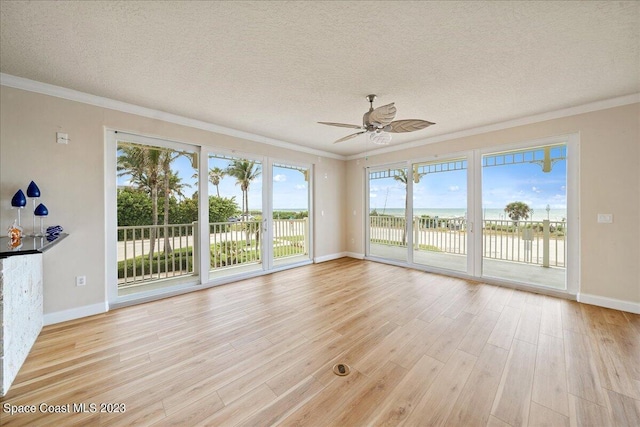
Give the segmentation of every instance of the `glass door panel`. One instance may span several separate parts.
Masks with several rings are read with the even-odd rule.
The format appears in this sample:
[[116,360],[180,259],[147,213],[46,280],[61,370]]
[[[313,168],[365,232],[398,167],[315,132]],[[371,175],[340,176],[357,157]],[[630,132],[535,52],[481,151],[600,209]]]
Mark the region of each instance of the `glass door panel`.
[[197,280],[196,268],[198,253],[194,240],[197,234],[198,198],[198,176],[197,171],[198,155],[195,151],[168,148],[163,146],[132,142],[124,137],[117,136],[117,296],[122,297],[161,289]]
[[309,192],[309,181],[310,177],[309,168],[280,164],[274,164],[272,170],[272,217],[271,228],[273,236],[271,247],[274,266],[281,266],[310,260]]
[[408,258],[407,243],[407,225],[406,221],[407,203],[407,168],[403,164],[383,169],[368,169],[368,205],[369,209],[368,226],[368,236],[367,255],[388,259],[407,262]]
[[209,222],[210,271],[208,278],[212,279],[255,271],[263,269],[262,217],[262,165],[260,161],[237,157],[210,154],[208,162]]
[[487,154],[482,157],[483,244],[482,265],[483,276],[492,277],[566,290],[566,237],[569,226],[567,222],[567,144],[555,144],[511,151]]
[[413,225],[413,263],[445,269],[467,272],[467,160],[463,158],[443,161],[420,163],[413,164],[413,213],[412,217]]

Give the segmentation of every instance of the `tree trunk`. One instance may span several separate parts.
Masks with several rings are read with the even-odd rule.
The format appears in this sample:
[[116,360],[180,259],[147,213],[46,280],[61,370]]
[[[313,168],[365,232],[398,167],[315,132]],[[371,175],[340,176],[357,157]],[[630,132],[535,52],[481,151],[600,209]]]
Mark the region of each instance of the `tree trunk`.
[[158,224],[158,191],[157,184],[151,185],[152,209],[152,218],[153,226],[150,232],[150,244],[149,259],[150,265],[152,261],[155,249],[156,237],[157,230],[155,226],[159,225]]
[[164,185],[164,238],[164,251],[167,255],[172,252],[172,249],[169,240],[168,232],[169,216],[169,199],[170,195],[169,182],[169,177],[168,172],[169,171],[165,170]]

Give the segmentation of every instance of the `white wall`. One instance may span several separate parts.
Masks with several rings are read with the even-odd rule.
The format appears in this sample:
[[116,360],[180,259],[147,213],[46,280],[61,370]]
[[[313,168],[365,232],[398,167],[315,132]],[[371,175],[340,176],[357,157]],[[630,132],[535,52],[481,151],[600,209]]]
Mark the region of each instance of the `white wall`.
[[[348,161],[305,153],[121,112],[0,85],[0,230],[5,230],[15,217],[8,201],[18,188],[25,190],[30,180],[36,181],[43,192],[42,200],[50,209],[48,223],[60,223],[72,235],[45,255],[45,314],[105,304],[105,278],[104,127],[146,135],[276,157],[280,159],[315,164],[315,257],[323,259],[346,252],[358,254],[364,253],[364,166],[507,144],[578,132],[580,136],[580,172],[581,294],[595,297],[594,302],[614,300],[640,305],[640,103],[500,130]],[[596,224],[596,213],[614,213],[614,224]],[[72,140],[68,145],[55,144],[56,131],[67,132]],[[75,287],[76,275],[87,275],[87,287]]]
[[[640,297],[640,103],[628,105],[496,131],[378,155],[369,155],[368,159],[362,158],[348,161],[346,174],[348,183],[346,208],[348,212],[357,211],[357,215],[347,215],[347,252],[364,253],[363,217],[364,201],[364,167],[393,162],[514,143],[573,133],[580,133],[580,157],[579,202],[581,254],[580,293],[587,302],[602,303],[609,299],[628,303],[639,308]],[[613,213],[614,224],[600,224],[596,222],[597,213]]]
[[[316,202],[314,224],[317,237],[314,241],[314,257],[327,258],[344,251],[344,235],[345,161],[282,148],[95,106],[0,85],[0,230],[5,230],[14,220],[16,212],[10,209],[10,199],[18,188],[25,190],[31,179],[37,183],[42,193],[41,201],[49,208],[48,224],[61,224],[70,236],[44,255],[44,310],[47,315],[81,308],[105,306],[105,174],[114,172],[105,170],[105,147],[104,128],[108,128],[200,145],[207,145],[242,152],[275,157],[279,159],[313,164],[315,171],[314,190]],[[69,145],[57,145],[55,135],[58,131],[69,133]],[[86,287],[75,287],[75,277],[79,275],[87,275]],[[31,214],[25,214],[23,223],[30,230]]]

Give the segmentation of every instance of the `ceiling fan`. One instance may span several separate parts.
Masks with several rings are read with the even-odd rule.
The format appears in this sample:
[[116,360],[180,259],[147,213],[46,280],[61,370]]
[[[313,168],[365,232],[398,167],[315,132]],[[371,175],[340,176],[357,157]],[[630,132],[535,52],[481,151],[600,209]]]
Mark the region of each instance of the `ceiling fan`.
[[425,120],[412,119],[404,120],[394,120],[397,110],[393,102],[373,109],[373,102],[376,98],[376,94],[370,94],[366,98],[370,104],[370,109],[363,117],[363,123],[361,126],[357,125],[329,122],[317,122],[326,125],[356,129],[362,130],[337,140],[333,144],[346,141],[355,137],[361,134],[368,133],[371,142],[382,145],[386,145],[391,141],[391,137],[390,133],[400,133],[417,131],[436,124]]

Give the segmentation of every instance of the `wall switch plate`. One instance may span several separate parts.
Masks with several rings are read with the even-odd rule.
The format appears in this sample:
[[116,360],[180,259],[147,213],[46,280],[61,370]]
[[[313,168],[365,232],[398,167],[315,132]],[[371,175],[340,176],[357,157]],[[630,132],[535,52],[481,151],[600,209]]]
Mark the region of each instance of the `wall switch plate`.
[[597,214],[597,222],[600,223],[613,223],[613,214],[599,214],[601,213]]
[[69,140],[69,137],[67,133],[57,132],[56,133],[56,142],[59,144],[68,144]]
[[85,286],[86,284],[86,276],[76,276],[76,286]]

